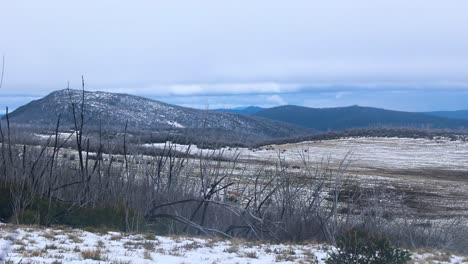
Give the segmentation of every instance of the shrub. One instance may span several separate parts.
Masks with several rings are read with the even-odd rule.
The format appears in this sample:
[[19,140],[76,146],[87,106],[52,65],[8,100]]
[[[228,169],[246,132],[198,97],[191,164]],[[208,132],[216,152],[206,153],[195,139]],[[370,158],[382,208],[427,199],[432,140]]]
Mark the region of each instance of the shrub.
[[352,230],[339,237],[338,236],[336,245],[338,249],[328,254],[330,255],[326,262],[328,264],[350,263],[363,264],[403,264],[408,263],[411,259],[411,255],[408,251],[399,249],[392,246],[388,239],[380,236],[373,236],[366,232],[361,230]]
[[[35,196],[31,204],[25,208],[24,212],[19,215],[19,224],[33,225],[37,224],[46,226],[51,224],[64,225],[81,228],[99,228],[126,231],[125,216],[125,212],[122,206],[108,207],[96,207],[92,208],[86,207],[78,207],[70,208],[71,204],[59,201],[53,201],[49,204],[48,200],[39,196]],[[13,201],[8,192],[4,192],[0,187],[0,221],[11,218],[12,214],[11,205]],[[129,213],[129,218],[136,218],[136,212],[132,209]]]
[[7,222],[10,218],[12,215],[12,210],[11,205],[12,201],[9,188],[2,186],[0,186],[0,222]]

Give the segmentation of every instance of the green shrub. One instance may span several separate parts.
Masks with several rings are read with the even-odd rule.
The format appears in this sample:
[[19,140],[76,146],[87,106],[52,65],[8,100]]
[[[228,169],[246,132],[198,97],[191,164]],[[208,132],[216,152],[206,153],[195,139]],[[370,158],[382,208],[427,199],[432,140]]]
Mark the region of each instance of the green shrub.
[[378,236],[373,236],[366,232],[361,230],[352,230],[337,238],[337,250],[331,252],[329,257],[326,261],[327,264],[340,264],[344,263],[367,264],[403,264],[408,263],[411,259],[411,255],[408,251],[399,249],[392,246],[388,239]]
[[[81,228],[87,227],[106,228],[117,230],[126,231],[125,216],[125,210],[121,207],[98,207],[94,208],[84,207],[74,207],[70,209],[71,204],[52,200],[50,204],[48,200],[40,197],[36,196],[32,202],[18,216],[19,223],[29,225],[64,225]],[[12,201],[10,193],[7,188],[0,188],[0,221],[8,221],[12,216]],[[135,211],[129,211],[129,219],[133,219],[136,215]]]

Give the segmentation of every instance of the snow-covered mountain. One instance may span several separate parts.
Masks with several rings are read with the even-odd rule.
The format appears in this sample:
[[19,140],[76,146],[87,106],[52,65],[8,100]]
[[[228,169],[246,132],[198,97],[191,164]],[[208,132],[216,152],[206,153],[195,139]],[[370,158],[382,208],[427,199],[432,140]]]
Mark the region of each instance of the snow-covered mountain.
[[[304,130],[287,124],[257,117],[253,117],[228,113],[223,113],[187,108],[169,104],[133,95],[102,92],[90,92],[86,91],[84,97],[85,118],[87,126],[97,126],[100,122],[103,126],[123,129],[128,120],[128,128],[135,129],[197,128],[220,129],[232,132],[237,131],[246,134],[253,134],[271,137],[284,137],[296,135],[304,132]],[[69,126],[73,124],[72,105],[74,104],[78,113],[81,108],[82,91],[66,89],[54,92],[41,99],[30,102],[11,113],[10,117],[12,122],[22,124],[34,126],[54,126],[60,114],[62,126]]]

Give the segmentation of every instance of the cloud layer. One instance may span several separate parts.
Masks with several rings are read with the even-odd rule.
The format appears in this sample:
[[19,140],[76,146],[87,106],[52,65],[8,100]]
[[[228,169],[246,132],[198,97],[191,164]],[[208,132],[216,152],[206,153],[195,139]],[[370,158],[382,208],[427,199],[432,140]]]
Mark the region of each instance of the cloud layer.
[[[79,88],[80,75],[85,74],[88,89],[122,92],[167,99],[189,96],[218,96],[218,103],[223,98],[250,94],[276,104],[298,102],[292,97],[305,93],[322,101],[321,93],[340,91],[335,100],[347,98],[350,92],[373,90],[367,94],[377,94],[392,90],[460,91],[468,89],[468,66],[467,1],[403,0],[310,1],[306,0],[281,1],[271,0],[247,1],[220,1],[212,0],[190,1],[159,1],[139,0],[127,2],[85,0],[78,2],[47,0],[43,1],[8,1],[2,3],[0,21],[0,52],[7,56],[4,87],[0,92],[0,100],[14,96],[37,97],[54,90],[65,88],[68,80],[73,88]],[[258,105],[267,103],[259,100]]]

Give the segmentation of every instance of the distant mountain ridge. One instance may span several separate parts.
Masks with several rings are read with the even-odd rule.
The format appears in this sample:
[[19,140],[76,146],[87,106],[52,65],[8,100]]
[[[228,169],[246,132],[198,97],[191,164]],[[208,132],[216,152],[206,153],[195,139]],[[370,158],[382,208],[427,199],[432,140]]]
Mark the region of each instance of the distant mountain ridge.
[[468,120],[468,110],[457,110],[455,111],[441,111],[425,112],[425,114],[442,117],[451,118],[461,119]]
[[329,108],[312,108],[290,105],[265,109],[254,114],[256,116],[267,118],[292,124],[320,131],[338,131],[356,128],[375,127],[405,127],[422,128],[455,129],[468,129],[468,120],[453,119],[421,113],[406,112],[389,110],[377,108],[356,106]]
[[[262,135],[268,137],[286,137],[303,133],[307,130],[289,124],[259,117],[214,112],[183,107],[169,104],[133,95],[102,92],[91,92],[85,91],[85,118],[88,126],[95,126],[100,123],[104,126],[123,129],[127,121],[129,128],[142,129],[148,129],[173,128],[177,129],[188,128],[195,128],[218,129],[246,134]],[[57,121],[57,117],[61,114],[61,124],[71,126],[73,122],[71,102],[76,102],[76,107],[80,106],[83,91],[75,90],[61,90],[52,93],[38,100],[33,101],[15,110],[10,116],[11,121],[16,123],[33,126],[53,126]]]
[[249,106],[247,107],[240,107],[227,109],[215,109],[211,111],[226,113],[230,113],[247,115],[251,115],[263,110],[267,109],[265,108],[254,106]]
[[[173,105],[133,95],[101,92],[86,92],[85,94],[85,118],[88,126],[96,126],[100,124],[107,127],[113,127],[122,130],[128,121],[128,128],[150,130],[171,128],[176,129],[217,129],[240,135],[253,135],[257,137],[278,138],[283,138],[325,131],[339,131],[358,128],[381,127],[398,127],[452,129],[468,129],[468,120],[456,119],[441,117],[436,114],[406,112],[389,110],[377,108],[356,106],[329,108],[312,108],[290,105],[269,108],[253,107],[240,108],[228,111],[221,109],[209,111],[189,108]],[[59,115],[61,116],[61,125],[71,127],[73,123],[71,102],[75,102],[79,107],[83,91],[73,90],[61,90],[52,93],[38,100],[33,101],[15,110],[10,116],[12,122],[31,126],[54,126]]]

